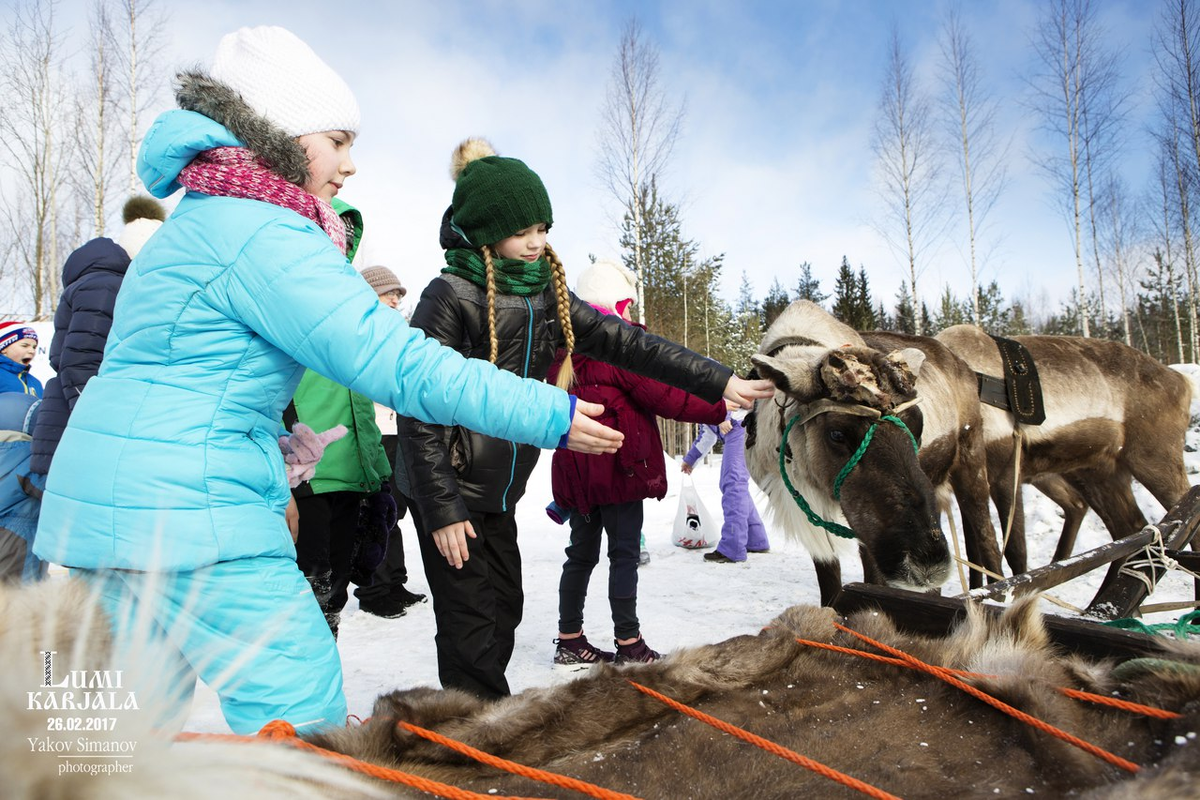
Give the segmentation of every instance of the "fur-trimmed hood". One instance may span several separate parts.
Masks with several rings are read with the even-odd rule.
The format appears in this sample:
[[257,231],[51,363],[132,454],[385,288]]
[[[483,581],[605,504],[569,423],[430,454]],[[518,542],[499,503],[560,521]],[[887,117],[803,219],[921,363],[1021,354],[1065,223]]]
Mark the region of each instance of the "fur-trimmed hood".
[[176,91],[176,99],[180,108],[199,113],[217,122],[229,130],[236,138],[268,164],[272,170],[290,182],[302,186],[309,178],[307,154],[296,140],[250,107],[234,89],[199,70],[181,72],[177,77],[179,84]]
[[178,175],[199,153],[218,147],[246,147],[260,157],[277,174],[292,183],[302,187],[309,177],[307,156],[298,142],[260,115],[256,114],[234,90],[197,69],[178,75],[177,102],[181,108],[161,113],[147,132],[138,154],[138,172],[148,192],[155,197],[164,198],[179,190]]

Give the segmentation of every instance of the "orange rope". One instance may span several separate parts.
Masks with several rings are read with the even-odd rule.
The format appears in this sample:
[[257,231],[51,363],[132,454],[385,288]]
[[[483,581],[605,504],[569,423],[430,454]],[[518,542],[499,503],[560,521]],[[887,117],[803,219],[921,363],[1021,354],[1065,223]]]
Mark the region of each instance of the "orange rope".
[[349,769],[376,779],[402,784],[447,800],[526,800],[518,797],[501,798],[496,795],[476,793],[400,771],[360,761],[350,756],[321,748],[296,737],[295,729],[291,724],[281,720],[275,720],[266,724],[255,737],[230,734],[180,733],[174,738],[178,741],[214,741],[248,743],[259,742],[265,739],[312,752]]
[[958,679],[947,669],[928,664],[904,652],[877,641],[835,622],[835,627],[907,662],[917,669],[928,673],[1031,726],[1069,743],[1111,764],[1133,773],[1140,771],[1140,767],[1136,764],[1066,732],[1015,708]]
[[[1182,718],[1179,713],[1112,697],[1064,687],[1055,687],[1057,691],[1071,698],[1108,706],[1129,712],[1163,720]],[[857,656],[871,660],[912,669],[917,668],[904,660],[831,644],[796,638],[798,643],[818,648]],[[944,667],[938,667],[958,677],[977,678],[996,678],[997,676],[977,673]]]
[[692,708],[633,681],[628,680],[633,687],[682,713],[704,722],[720,730],[757,746],[772,754],[793,762],[818,774],[861,792],[879,800],[900,800],[898,797],[863,782],[752,733]]
[[637,797],[596,786],[587,782],[520,764],[492,755],[427,729],[401,721],[396,726],[431,741],[440,744],[488,765],[525,777],[585,794],[604,800],[640,800]]

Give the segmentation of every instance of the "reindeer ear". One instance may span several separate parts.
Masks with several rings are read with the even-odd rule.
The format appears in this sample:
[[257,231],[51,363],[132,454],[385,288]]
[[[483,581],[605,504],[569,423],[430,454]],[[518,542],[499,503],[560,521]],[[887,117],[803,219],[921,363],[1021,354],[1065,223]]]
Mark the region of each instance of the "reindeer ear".
[[800,398],[809,398],[817,393],[815,364],[824,351],[815,349],[805,349],[796,357],[776,358],[761,354],[752,355],[751,360],[756,366],[760,375],[775,384],[776,388],[790,395]]
[[763,355],[755,354],[751,356],[751,360],[762,377],[770,381],[780,390],[786,392],[790,391],[790,382],[786,367],[785,362]]
[[925,353],[917,348],[905,348],[888,353],[887,359],[895,364],[900,365],[906,368],[915,380],[918,375],[920,370],[926,359]]

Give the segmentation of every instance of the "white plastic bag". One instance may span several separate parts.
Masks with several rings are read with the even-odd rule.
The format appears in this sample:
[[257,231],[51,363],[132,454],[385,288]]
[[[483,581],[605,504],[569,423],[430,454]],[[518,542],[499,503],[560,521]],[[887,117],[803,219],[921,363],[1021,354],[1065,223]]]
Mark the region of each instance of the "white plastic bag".
[[705,549],[715,546],[719,539],[719,529],[715,528],[715,524],[712,517],[703,504],[690,476],[684,479],[681,490],[679,503],[674,523],[672,540],[674,545],[690,549]]

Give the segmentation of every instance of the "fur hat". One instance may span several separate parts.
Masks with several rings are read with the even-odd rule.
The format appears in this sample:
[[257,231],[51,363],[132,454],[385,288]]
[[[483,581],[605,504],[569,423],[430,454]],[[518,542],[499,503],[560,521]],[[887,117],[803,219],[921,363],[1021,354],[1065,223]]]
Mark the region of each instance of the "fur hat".
[[288,30],[274,25],[240,29],[223,37],[218,46],[211,70],[211,77],[237,91],[252,109],[292,137],[318,132],[340,130],[357,133],[360,121],[359,106],[349,87],[311,48]]
[[623,310],[621,301],[627,301],[624,305],[636,299],[637,294],[635,274],[625,266],[609,259],[598,259],[581,273],[576,283],[575,294],[582,300],[590,304],[610,309],[620,314]]
[[374,266],[363,270],[361,275],[377,294],[381,295],[392,290],[399,290],[401,297],[405,296],[407,292],[395,274],[388,268],[384,266]]
[[141,248],[158,229],[165,218],[165,210],[162,205],[152,198],[142,195],[135,195],[126,202],[123,208],[123,219],[126,225],[116,242],[126,251],[131,260],[136,257]]
[[479,138],[468,138],[458,145],[452,156],[451,175],[456,182],[452,203],[451,225],[473,248],[493,244],[537,223],[552,224],[552,208],[546,189],[539,176],[519,159],[499,157],[489,142]]
[[31,339],[36,342],[38,338],[36,330],[25,323],[20,321],[8,321],[6,322],[0,322],[0,351],[4,350],[21,339]]

